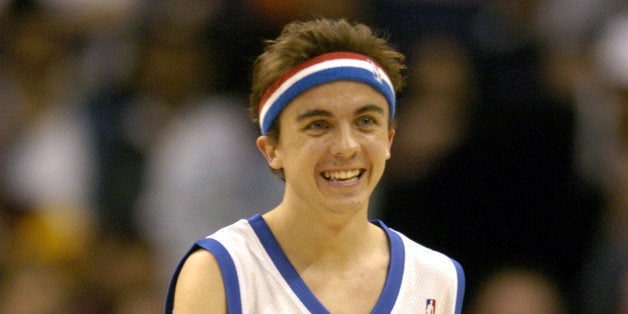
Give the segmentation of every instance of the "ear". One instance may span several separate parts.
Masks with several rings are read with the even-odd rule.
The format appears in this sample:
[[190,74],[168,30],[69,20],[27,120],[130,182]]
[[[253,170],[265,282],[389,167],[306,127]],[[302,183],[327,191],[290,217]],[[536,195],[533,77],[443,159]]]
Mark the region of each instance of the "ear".
[[386,160],[388,160],[389,159],[391,155],[390,153],[393,140],[395,133],[395,129],[390,129],[388,132],[388,143],[386,155]]
[[281,169],[282,167],[281,159],[279,157],[277,153],[277,146],[273,142],[268,136],[261,136],[257,138],[256,143],[258,148],[267,161],[270,167],[274,169]]

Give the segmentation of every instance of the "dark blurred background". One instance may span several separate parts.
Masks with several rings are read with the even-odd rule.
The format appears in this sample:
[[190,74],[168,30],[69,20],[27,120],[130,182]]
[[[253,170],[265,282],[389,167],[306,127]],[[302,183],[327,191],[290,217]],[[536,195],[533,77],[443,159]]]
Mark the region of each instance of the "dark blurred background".
[[407,86],[398,96],[397,131],[388,168],[372,202],[372,216],[420,243],[460,261],[468,277],[464,313],[628,313],[628,2],[617,0],[438,1],[420,0],[156,0],[0,0],[0,279],[0,313],[161,313],[167,284],[177,262],[193,242],[236,220],[271,209],[282,197],[282,182],[273,176],[254,145],[258,132],[247,113],[251,65],[266,39],[275,38],[286,23],[318,17],[341,18],[370,25],[408,57]]

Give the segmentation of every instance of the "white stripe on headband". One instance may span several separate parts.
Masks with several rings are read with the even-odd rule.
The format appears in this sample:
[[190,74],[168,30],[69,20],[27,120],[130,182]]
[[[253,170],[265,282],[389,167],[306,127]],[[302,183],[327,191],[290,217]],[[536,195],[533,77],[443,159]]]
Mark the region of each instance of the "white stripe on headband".
[[341,80],[349,80],[365,83],[382,93],[389,103],[390,117],[394,117],[395,109],[395,97],[393,85],[384,70],[368,57],[360,54],[348,52],[334,52],[321,55],[309,60],[287,72],[274,82],[266,91],[259,107],[259,114],[260,128],[263,135],[267,134],[283,108],[295,98],[305,91],[316,86],[329,82]]

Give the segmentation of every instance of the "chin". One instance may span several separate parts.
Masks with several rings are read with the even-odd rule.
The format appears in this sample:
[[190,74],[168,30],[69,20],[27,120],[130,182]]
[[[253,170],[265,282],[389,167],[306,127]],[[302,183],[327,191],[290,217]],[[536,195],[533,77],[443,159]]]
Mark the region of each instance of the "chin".
[[331,203],[326,206],[332,213],[340,215],[346,215],[344,214],[352,215],[368,209],[368,202],[363,200],[358,201],[346,200],[336,201]]

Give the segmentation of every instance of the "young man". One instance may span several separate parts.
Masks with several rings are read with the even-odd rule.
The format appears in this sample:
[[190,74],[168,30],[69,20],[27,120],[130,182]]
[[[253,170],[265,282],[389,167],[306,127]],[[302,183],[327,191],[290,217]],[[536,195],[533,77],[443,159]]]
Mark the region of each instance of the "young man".
[[460,313],[464,289],[464,275],[459,264],[442,254],[427,249],[379,222],[369,222],[367,216],[370,196],[382,176],[394,136],[392,124],[395,108],[395,93],[402,85],[403,56],[361,24],[353,25],[343,20],[335,21],[321,19],[316,21],[289,24],[275,41],[271,41],[255,63],[251,98],[254,120],[260,123],[261,134],[256,145],[267,160],[271,170],[285,181],[285,195],[278,206],[262,215],[239,221],[198,242],[184,258],[173,276],[165,310],[180,313],[308,313],[419,313],[429,311],[435,313]]

